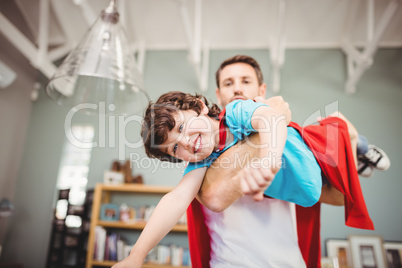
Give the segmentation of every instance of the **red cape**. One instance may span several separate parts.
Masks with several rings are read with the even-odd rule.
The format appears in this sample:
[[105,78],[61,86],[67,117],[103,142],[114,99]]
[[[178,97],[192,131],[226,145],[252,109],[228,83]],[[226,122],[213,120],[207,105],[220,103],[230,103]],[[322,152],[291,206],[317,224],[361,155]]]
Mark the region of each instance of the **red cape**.
[[[321,121],[319,126],[314,125],[305,127],[301,127],[292,121],[289,126],[295,128],[301,135],[304,141],[314,154],[325,176],[331,184],[345,195],[345,221],[347,226],[373,230],[374,227],[367,210],[361,189],[357,171],[353,156],[348,132],[346,124],[342,119],[331,117]],[[300,206],[296,206],[297,227],[298,233],[299,246],[307,267],[321,267],[320,262],[321,255],[320,236],[320,202],[310,208],[304,208]],[[188,226],[188,234],[192,266],[195,268],[204,268],[209,267],[210,255],[210,237],[204,220],[204,216],[200,205],[198,201],[194,200],[187,210]]]

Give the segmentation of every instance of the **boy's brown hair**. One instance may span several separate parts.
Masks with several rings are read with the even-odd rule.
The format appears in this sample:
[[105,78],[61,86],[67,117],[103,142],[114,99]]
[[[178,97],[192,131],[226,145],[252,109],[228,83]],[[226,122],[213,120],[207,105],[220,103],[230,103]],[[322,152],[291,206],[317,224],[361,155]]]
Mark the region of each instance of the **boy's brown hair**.
[[146,110],[143,123],[142,125],[141,134],[147,156],[152,158],[156,158],[162,161],[177,162],[182,162],[182,160],[176,158],[162,151],[158,146],[162,144],[167,140],[168,134],[175,126],[175,116],[178,114],[179,110],[193,110],[200,116],[203,106],[200,100],[202,100],[208,108],[209,110],[208,116],[218,120],[220,109],[216,104],[212,103],[211,108],[206,98],[197,94],[193,95],[186,93],[175,91],[163,94],[155,103],[150,102]]
[[259,86],[263,85],[263,76],[259,65],[257,61],[253,58],[249,56],[243,55],[237,55],[233,57],[228,59],[223,62],[222,63],[216,72],[215,76],[216,80],[217,87],[220,88],[220,83],[219,85],[220,80],[220,76],[222,71],[226,66],[237,63],[245,63],[251,66],[255,70],[257,77]]

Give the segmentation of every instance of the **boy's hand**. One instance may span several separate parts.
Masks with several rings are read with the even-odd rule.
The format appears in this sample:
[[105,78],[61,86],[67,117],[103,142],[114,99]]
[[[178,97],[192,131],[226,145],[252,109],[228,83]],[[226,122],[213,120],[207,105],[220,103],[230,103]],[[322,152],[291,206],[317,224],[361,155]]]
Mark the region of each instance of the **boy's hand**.
[[241,189],[243,193],[248,195],[252,195],[255,201],[260,201],[264,198],[263,194],[266,188],[268,188],[272,181],[275,175],[271,170],[267,168],[255,167],[245,167],[239,172],[240,178],[240,183]]
[[269,106],[274,109],[278,112],[286,117],[286,126],[287,124],[288,126],[291,121],[291,111],[287,102],[285,102],[282,96],[276,96],[266,99],[260,96],[259,96],[254,99],[254,101],[263,103]]

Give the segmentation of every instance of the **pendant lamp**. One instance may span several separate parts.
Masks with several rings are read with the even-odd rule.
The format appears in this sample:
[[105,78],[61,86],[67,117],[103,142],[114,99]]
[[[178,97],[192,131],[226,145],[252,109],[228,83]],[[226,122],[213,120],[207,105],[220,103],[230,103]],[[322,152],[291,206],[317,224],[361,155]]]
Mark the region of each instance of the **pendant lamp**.
[[72,50],[57,70],[46,86],[47,95],[59,104],[72,108],[78,111],[83,111],[88,114],[97,115],[101,106],[106,114],[123,115],[142,114],[150,98],[145,91],[142,76],[136,67],[133,53],[130,51],[127,38],[119,19],[119,14],[116,8],[115,1],[111,1],[108,7],[101,12],[101,14],[85,35],[76,48]]

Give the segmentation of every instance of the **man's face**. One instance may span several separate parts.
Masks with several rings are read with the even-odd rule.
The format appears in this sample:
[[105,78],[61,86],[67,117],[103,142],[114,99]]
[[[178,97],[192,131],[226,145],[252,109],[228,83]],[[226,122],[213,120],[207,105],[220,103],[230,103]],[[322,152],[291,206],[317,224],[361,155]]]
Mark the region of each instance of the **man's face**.
[[257,76],[255,71],[251,65],[244,63],[235,63],[225,67],[221,72],[220,77],[219,84],[219,88],[216,89],[218,104],[224,107],[229,103],[234,100],[239,99],[253,99],[258,96],[265,97],[266,84],[259,85]]

